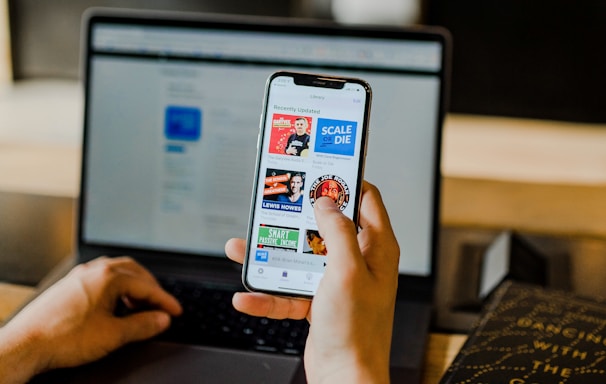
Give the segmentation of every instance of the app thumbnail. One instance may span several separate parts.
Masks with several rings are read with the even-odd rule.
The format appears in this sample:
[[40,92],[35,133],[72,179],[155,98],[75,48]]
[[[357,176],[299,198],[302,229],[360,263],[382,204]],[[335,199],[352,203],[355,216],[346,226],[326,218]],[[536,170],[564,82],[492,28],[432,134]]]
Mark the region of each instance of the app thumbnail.
[[270,140],[269,153],[297,156],[307,156],[309,151],[309,145],[311,130],[312,118],[305,116],[278,114],[273,114],[272,119],[271,133]]
[[303,172],[279,170],[275,169],[267,169],[263,194],[262,208],[294,212],[301,212],[302,208],[303,200],[305,173]]
[[257,243],[257,248],[268,249],[278,249],[295,252],[298,247],[299,230],[295,228],[261,225],[259,228]]
[[344,180],[338,176],[334,175],[325,175],[313,181],[310,190],[310,202],[313,206],[318,198],[323,196],[327,196],[333,199],[342,212],[348,205],[350,192],[348,187]]
[[319,230],[306,230],[306,242],[303,252],[305,253],[309,253],[317,255],[326,255],[327,253],[326,247],[323,239],[320,235]]
[[355,149],[355,142],[357,126],[357,122],[331,119],[319,118],[315,138],[315,144],[314,151],[320,153],[326,153],[353,156]]

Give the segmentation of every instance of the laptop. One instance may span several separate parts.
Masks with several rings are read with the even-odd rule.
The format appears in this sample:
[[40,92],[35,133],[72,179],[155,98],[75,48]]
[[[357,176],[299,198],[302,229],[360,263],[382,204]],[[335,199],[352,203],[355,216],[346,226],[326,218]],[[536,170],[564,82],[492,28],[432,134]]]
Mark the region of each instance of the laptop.
[[[101,255],[130,255],[150,269],[163,285],[200,284],[207,286],[189,306],[215,298],[214,290],[242,290],[240,266],[225,258],[224,243],[231,237],[246,237],[259,120],[265,83],[272,72],[285,69],[359,77],[369,82],[374,92],[365,177],[380,188],[401,248],[400,272],[391,357],[392,382],[420,382],[432,310],[439,210],[441,129],[445,112],[450,52],[448,35],[439,29],[340,26],[329,23],[288,19],[101,9],[89,10],[84,17],[83,60],[85,95],[84,131],[78,231],[78,262],[85,262]],[[169,331],[157,339],[128,346],[95,363],[83,367],[49,373],[46,379],[64,382],[231,382],[296,383],[305,381],[302,361],[303,345],[293,339],[306,335],[306,322],[239,318],[249,327],[240,332],[256,335],[262,331],[276,334],[282,327],[299,326],[282,338],[290,345],[277,347],[262,336],[255,347],[243,346],[230,338],[235,331],[222,314],[206,313],[226,333],[211,340],[197,336],[197,330]]]

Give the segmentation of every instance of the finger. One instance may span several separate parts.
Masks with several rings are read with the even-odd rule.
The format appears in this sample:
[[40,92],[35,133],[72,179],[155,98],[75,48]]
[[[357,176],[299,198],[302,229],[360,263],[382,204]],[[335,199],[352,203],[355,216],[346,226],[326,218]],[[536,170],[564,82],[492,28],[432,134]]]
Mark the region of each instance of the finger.
[[299,320],[305,318],[308,314],[311,304],[310,300],[296,299],[291,299],[260,293],[250,293],[238,292],[233,296],[232,303],[234,307],[239,311],[253,316],[264,317],[275,319],[292,319]]
[[165,312],[157,310],[150,310],[136,313],[117,319],[121,326],[123,343],[144,340],[155,336],[166,330],[170,325],[171,319],[169,314]]
[[[326,197],[322,197],[316,200],[314,207],[314,212],[319,231],[325,242],[329,261],[328,265],[332,268],[333,264],[335,270],[342,270],[352,268],[357,266],[363,262],[358,245],[356,228],[353,222],[340,211],[332,199]],[[339,252],[331,252],[332,248]]]
[[232,260],[241,264],[243,263],[245,254],[246,243],[244,239],[238,238],[231,238],[226,242],[225,249],[226,255]]
[[362,196],[360,206],[360,212],[359,223],[361,228],[371,227],[383,233],[389,234],[391,236],[395,238],[387,210],[384,204],[379,190],[372,183],[364,182],[362,190]]
[[138,303],[138,304],[163,310],[174,316],[181,314],[182,310],[180,303],[171,295],[163,289],[157,283],[144,280],[134,279],[131,277],[123,276],[116,278],[115,286],[119,293],[119,297],[127,297],[129,301]]
[[[375,186],[365,181],[363,187],[362,198],[360,208],[360,227],[362,228],[358,236],[360,248],[365,257],[370,269],[383,268],[390,270],[397,268],[400,253],[398,244],[385,206],[379,191]],[[377,245],[386,248],[381,252],[376,252]],[[376,244],[376,239],[381,239],[381,244]],[[374,250],[371,252],[366,252],[369,250]]]

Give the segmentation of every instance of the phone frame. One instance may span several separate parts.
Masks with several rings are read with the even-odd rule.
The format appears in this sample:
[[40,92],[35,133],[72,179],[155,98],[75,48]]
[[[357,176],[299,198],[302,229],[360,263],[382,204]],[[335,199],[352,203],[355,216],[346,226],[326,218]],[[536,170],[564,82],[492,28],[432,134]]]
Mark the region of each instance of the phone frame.
[[[268,104],[272,82],[275,78],[283,76],[293,77],[295,85],[302,86],[339,89],[347,83],[353,83],[361,85],[365,92],[364,111],[361,126],[362,130],[359,148],[359,153],[354,200],[350,201],[353,205],[353,215],[352,219],[357,229],[359,220],[359,213],[368,139],[372,93],[369,83],[359,78],[302,72],[286,71],[277,71],[268,77],[266,83],[262,113],[260,118],[254,181],[252,192],[246,242],[246,247],[242,271],[242,283],[247,290],[253,292],[261,292],[281,296],[311,299],[315,295],[256,288],[249,283],[247,277],[250,264],[250,255],[252,248],[256,248],[256,242],[252,238],[254,228],[256,209],[256,203],[259,186],[259,177],[266,177],[261,175],[261,162],[263,157],[268,155],[263,153],[265,136],[270,130],[266,129],[266,121],[269,108]],[[306,189],[305,194],[309,193]]]

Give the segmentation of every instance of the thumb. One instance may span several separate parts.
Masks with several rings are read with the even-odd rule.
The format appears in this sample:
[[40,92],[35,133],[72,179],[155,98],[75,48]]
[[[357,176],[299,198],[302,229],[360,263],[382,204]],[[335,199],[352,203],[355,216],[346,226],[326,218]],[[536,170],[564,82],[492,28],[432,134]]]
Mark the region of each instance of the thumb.
[[345,268],[363,260],[362,259],[357,240],[357,231],[353,221],[343,214],[338,208],[334,201],[327,197],[322,197],[315,201],[314,212],[319,231],[324,240],[331,265],[336,265],[340,268]]
[[143,311],[121,318],[123,335],[125,342],[141,341],[155,336],[164,331],[170,326],[171,318],[169,314],[163,311],[155,310],[151,310],[149,311]]

